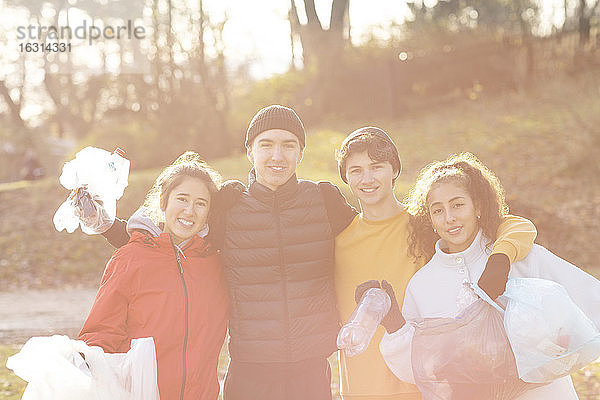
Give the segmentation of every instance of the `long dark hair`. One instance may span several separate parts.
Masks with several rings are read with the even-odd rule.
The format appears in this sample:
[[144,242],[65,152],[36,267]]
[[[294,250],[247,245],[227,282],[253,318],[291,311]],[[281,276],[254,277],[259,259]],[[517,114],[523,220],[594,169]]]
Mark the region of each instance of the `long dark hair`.
[[495,240],[498,227],[502,221],[502,217],[508,213],[508,207],[505,201],[504,190],[495,174],[484,165],[476,156],[468,152],[453,155],[445,160],[432,163],[421,170],[414,185],[409,192],[405,200],[405,205],[410,216],[409,221],[409,252],[417,261],[426,262],[435,254],[435,243],[440,237],[434,232],[427,205],[428,197],[433,185],[441,183],[451,182],[460,184],[465,188],[471,197],[480,216],[478,223],[485,236],[493,241]]

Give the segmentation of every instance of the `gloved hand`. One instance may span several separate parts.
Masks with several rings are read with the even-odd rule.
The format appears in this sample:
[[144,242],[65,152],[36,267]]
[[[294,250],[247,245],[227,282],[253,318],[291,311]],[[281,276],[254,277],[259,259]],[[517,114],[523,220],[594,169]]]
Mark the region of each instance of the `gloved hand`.
[[392,285],[385,280],[381,281],[381,288],[386,291],[391,301],[391,305],[389,311],[383,319],[381,324],[386,330],[390,334],[395,332],[404,326],[406,321],[403,317],[393,289]]
[[85,184],[73,190],[69,196],[69,200],[73,206],[74,214],[87,229],[86,233],[104,233],[113,225],[114,221],[105,209],[104,204],[100,197],[92,194],[88,191],[88,185]]
[[375,280],[370,280],[360,284],[355,288],[355,292],[354,296],[355,298],[355,302],[358,304],[365,293],[368,290],[372,288],[381,288],[379,281]]
[[500,253],[496,253],[489,256],[489,257],[484,270],[478,282],[478,286],[493,300],[505,292],[510,266],[510,261],[507,255]]

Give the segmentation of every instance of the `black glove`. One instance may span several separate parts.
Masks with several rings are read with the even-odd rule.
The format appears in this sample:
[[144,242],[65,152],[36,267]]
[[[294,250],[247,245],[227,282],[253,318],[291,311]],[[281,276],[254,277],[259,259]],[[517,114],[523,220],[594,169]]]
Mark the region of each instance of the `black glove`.
[[391,305],[389,311],[383,319],[381,324],[386,330],[390,334],[395,332],[404,326],[405,322],[400,309],[392,286],[385,279],[381,283],[381,288],[386,291],[391,301]]
[[500,253],[496,253],[489,256],[489,257],[484,270],[478,282],[478,286],[493,300],[505,292],[510,266],[510,261],[507,255]]
[[381,288],[379,281],[375,280],[370,280],[360,284],[355,288],[355,292],[354,296],[355,298],[355,302],[358,304],[365,293],[368,290],[372,288]]

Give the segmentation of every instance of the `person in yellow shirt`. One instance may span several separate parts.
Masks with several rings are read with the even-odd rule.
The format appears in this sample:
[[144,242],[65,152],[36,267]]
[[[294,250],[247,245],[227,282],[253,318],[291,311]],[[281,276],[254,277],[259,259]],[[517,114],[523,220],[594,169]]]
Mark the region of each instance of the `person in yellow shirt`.
[[[335,238],[335,283],[338,309],[342,323],[348,319],[356,305],[355,298],[355,289],[362,284],[358,292],[364,292],[366,288],[379,286],[379,281],[386,280],[393,286],[401,309],[407,283],[420,266],[424,265],[428,260],[421,260],[417,264],[408,252],[408,238],[410,234],[408,223],[409,215],[394,193],[394,184],[401,172],[401,163],[397,148],[386,132],[376,127],[363,127],[349,134],[340,147],[337,158],[340,176],[360,203],[360,212],[348,227]],[[399,380],[388,368],[377,347],[386,329],[380,326],[367,349],[362,353],[353,357],[346,357],[343,351],[338,352],[340,377],[341,395],[344,400],[411,400],[422,399],[416,386]],[[510,263],[525,257],[531,248],[537,233],[534,225],[527,219],[508,215],[499,228],[496,241],[479,284],[493,299],[502,293],[508,274]]]

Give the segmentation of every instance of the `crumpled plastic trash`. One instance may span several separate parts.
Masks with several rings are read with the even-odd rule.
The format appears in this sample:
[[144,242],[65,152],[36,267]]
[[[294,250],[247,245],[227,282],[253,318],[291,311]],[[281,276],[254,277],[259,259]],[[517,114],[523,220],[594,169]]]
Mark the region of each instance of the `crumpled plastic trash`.
[[157,381],[157,368],[154,341],[151,337],[132,340],[131,349],[126,353],[105,353],[99,346],[88,346],[82,341],[69,339],[67,336],[56,335],[49,337],[34,337],[28,340],[19,353],[8,358],[6,366],[28,383],[21,400],[159,400]]
[[504,325],[515,356],[519,375],[525,382],[548,382],[569,374],[596,360],[600,355],[600,333],[595,325],[572,300],[563,286],[554,281],[535,278],[515,278],[509,280],[503,297],[507,300],[504,321]]
[[65,229],[70,233],[74,232],[79,225],[86,234],[97,234],[105,232],[113,224],[116,214],[116,202],[123,194],[124,189],[128,185],[129,161],[124,158],[124,152],[117,148],[114,153],[93,147],[87,147],[76,154],[75,159],[64,164],[60,179],[60,183],[71,192],[65,202],[63,202],[54,215],[53,222],[58,231]]

